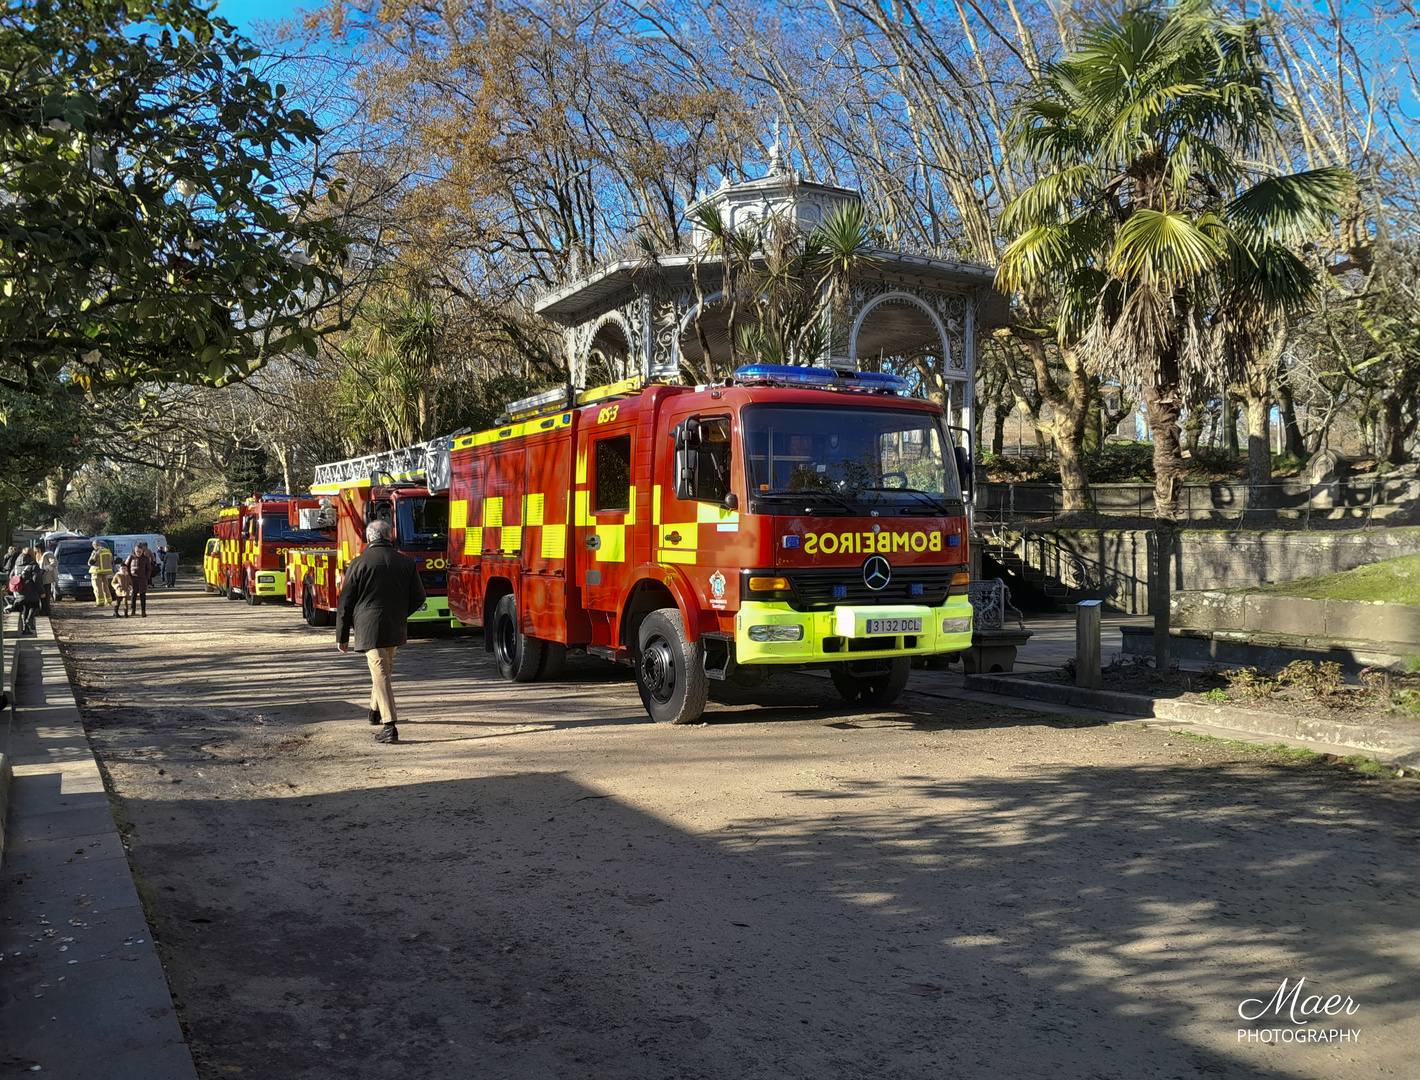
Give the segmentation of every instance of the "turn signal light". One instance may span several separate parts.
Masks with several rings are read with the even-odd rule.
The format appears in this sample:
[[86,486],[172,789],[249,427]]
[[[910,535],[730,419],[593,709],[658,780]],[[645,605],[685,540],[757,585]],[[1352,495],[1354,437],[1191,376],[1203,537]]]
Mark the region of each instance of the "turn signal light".
[[952,576],[951,582],[951,586],[968,585],[970,581],[970,577],[969,573],[964,572],[962,573],[957,573]]
[[775,577],[753,576],[749,578],[748,587],[752,592],[787,591],[791,588],[788,579],[784,577]]

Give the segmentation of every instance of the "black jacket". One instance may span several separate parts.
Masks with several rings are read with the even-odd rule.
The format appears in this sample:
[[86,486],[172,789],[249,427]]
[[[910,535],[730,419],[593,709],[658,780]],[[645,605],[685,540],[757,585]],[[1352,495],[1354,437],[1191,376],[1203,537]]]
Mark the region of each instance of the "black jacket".
[[346,569],[337,610],[337,642],[349,642],[354,649],[360,652],[403,645],[407,639],[407,620],[424,603],[426,596],[415,561],[395,550],[390,541],[374,541]]
[[37,562],[18,560],[12,572],[22,577],[23,584],[22,591],[18,596],[20,603],[26,606],[35,606],[41,604],[43,573],[42,569]]

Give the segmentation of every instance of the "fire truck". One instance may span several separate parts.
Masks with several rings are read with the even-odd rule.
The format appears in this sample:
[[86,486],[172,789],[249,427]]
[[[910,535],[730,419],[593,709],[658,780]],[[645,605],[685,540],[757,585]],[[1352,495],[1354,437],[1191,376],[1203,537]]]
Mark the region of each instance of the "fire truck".
[[300,606],[307,625],[326,626],[333,624],[345,567],[365,549],[365,526],[376,520],[388,520],[394,527],[396,548],[417,562],[427,600],[410,622],[450,625],[447,595],[448,499],[446,491],[432,492],[424,483],[432,459],[435,478],[447,469],[447,438],[415,446],[317,466],[312,492],[320,501],[314,508],[291,509],[301,528],[322,530],[324,544],[295,554],[287,563],[285,585],[287,599]]
[[204,558],[204,571],[210,588],[232,600],[243,599],[253,607],[268,597],[285,598],[285,562],[292,552],[306,546],[322,543],[324,539],[320,533],[292,528],[290,518],[295,508],[316,506],[315,500],[286,494],[256,495],[239,505],[222,509],[214,526],[214,539],[219,541],[214,561]]
[[633,666],[643,704],[654,720],[687,724],[702,715],[711,679],[754,681],[776,667],[822,665],[845,700],[872,705],[890,704],[905,687],[913,657],[960,652],[971,644],[967,519],[962,484],[971,482],[966,453],[953,445],[939,405],[909,396],[906,381],[889,375],[763,364],[742,367],[723,385],[692,387],[628,381],[579,395],[561,389],[510,405],[505,427],[452,438],[449,516],[449,602],[454,618],[483,628],[502,677],[519,683],[555,676],[569,647]]

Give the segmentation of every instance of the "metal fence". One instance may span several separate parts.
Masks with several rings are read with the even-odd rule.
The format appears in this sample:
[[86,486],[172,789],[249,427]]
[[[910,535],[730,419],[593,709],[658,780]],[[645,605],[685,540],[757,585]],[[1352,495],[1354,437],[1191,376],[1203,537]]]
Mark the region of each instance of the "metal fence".
[[[1311,483],[1292,480],[1257,486],[1241,483],[1182,484],[1178,491],[1181,520],[1248,523],[1293,519],[1310,528],[1314,522],[1343,520],[1365,528],[1375,520],[1378,509],[1420,505],[1420,483],[1411,478],[1379,478]],[[977,522],[1051,521],[1073,511],[1064,510],[1064,487],[1055,483],[988,482],[977,485],[974,513]],[[1088,489],[1096,516],[1151,518],[1156,514],[1153,484],[1090,484]]]

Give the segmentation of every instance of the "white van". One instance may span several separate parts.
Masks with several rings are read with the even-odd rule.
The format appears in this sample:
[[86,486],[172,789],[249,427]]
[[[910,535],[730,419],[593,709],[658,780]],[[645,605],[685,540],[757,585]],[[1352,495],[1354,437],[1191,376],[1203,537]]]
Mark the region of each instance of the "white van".
[[139,542],[146,542],[150,551],[156,555],[158,547],[167,547],[166,537],[161,534],[110,534],[96,536],[90,539],[102,540],[113,552],[116,559],[123,560],[129,557]]

